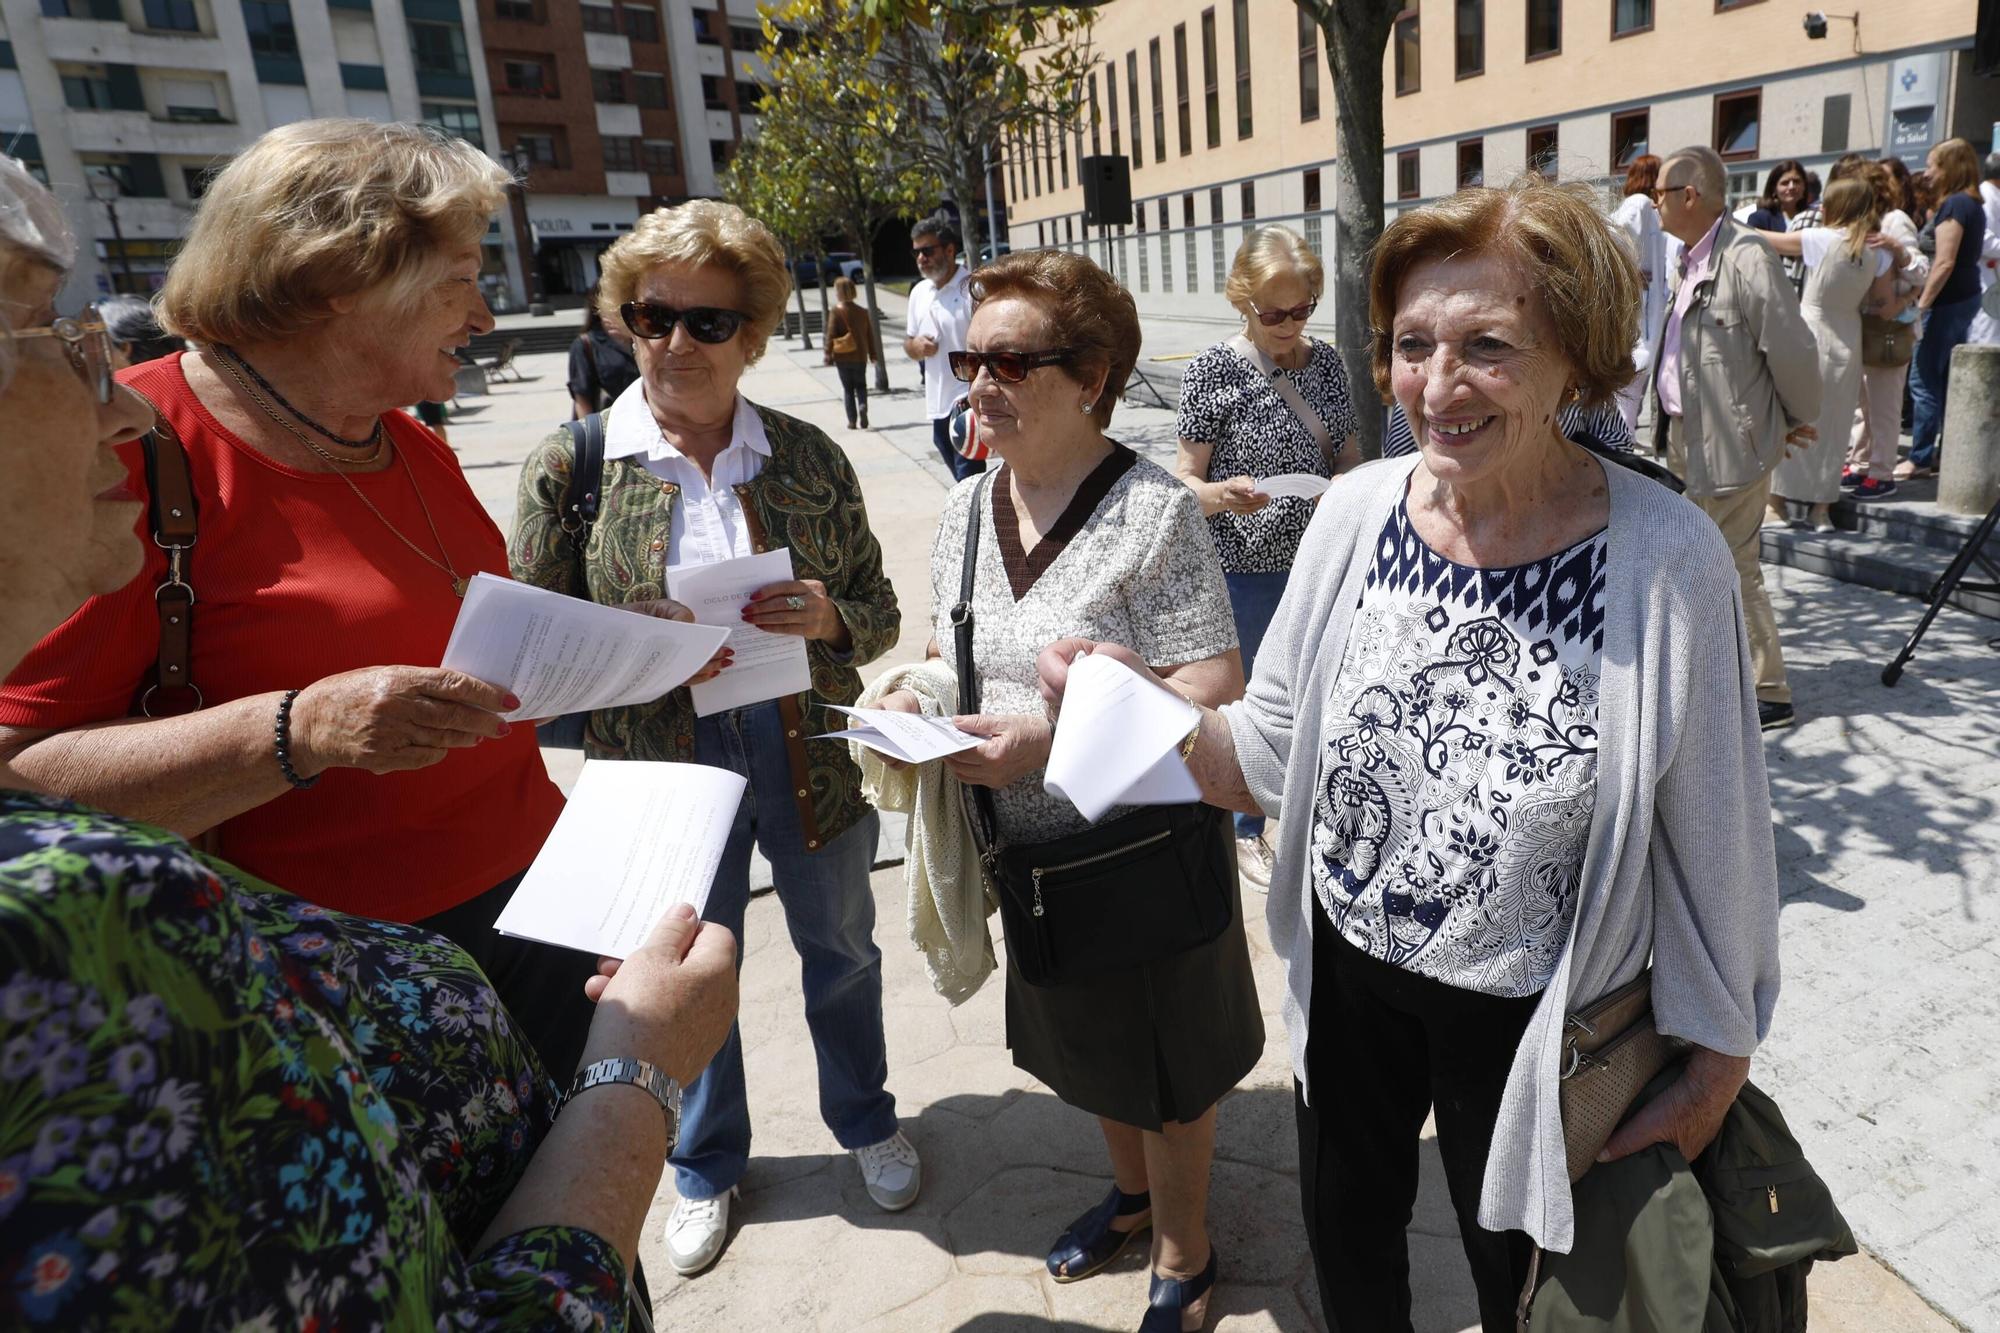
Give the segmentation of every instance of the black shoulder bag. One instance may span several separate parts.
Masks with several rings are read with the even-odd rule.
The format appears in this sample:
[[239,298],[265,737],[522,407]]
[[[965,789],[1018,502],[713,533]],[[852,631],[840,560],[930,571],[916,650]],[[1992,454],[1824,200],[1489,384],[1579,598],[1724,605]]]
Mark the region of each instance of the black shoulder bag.
[[[1113,821],[1056,840],[1008,845],[999,840],[991,790],[968,784],[962,787],[965,809],[988,883],[998,902],[1010,960],[1025,982],[1042,986],[1062,985],[1140,966],[1201,946],[1219,937],[1230,924],[1238,890],[1229,816],[1203,803],[1143,807]],[[973,660],[973,597],[982,515],[994,474],[989,473],[973,496],[963,559],[960,600],[952,609],[960,712],[979,713],[979,692]]]
[[[598,512],[605,454],[605,420],[602,411],[579,420],[563,423],[571,438],[573,457],[570,479],[561,503],[559,523],[569,542],[573,559],[581,563]],[[545,722],[536,727],[538,743],[546,748],[582,749],[590,713],[577,711]]]

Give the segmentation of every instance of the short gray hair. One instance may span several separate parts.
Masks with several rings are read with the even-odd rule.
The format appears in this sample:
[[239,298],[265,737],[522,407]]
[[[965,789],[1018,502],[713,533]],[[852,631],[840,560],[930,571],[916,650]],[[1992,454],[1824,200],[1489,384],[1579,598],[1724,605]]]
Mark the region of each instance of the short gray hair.
[[1983,161],[1983,179],[1991,181],[2000,181],[2000,150],[1987,154]]
[[[1727,194],[1727,173],[1721,158],[1715,150],[1705,145],[1693,145],[1675,150],[1666,159],[1661,169],[1660,182],[1663,189],[1692,185],[1701,197],[1718,205],[1725,205]],[[1690,167],[1689,178],[1670,185],[1668,181],[1677,175],[1675,168],[1684,164]]]

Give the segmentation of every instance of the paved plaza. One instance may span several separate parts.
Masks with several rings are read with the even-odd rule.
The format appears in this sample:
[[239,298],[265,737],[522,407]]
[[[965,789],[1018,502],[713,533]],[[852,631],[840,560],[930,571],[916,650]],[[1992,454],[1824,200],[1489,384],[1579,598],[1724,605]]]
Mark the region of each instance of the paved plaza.
[[[1752,1077],[1777,1097],[1868,1252],[1813,1273],[1813,1329],[1860,1333],[2000,1328],[2000,698],[2000,623],[1947,612],[1895,690],[1877,675],[1917,617],[1918,603],[1792,570],[1769,570],[1801,722],[1768,742],[1783,908],[1784,996]],[[1000,980],[955,1010],[931,992],[907,935],[901,868],[876,871],[877,939],[884,952],[891,1091],[926,1167],[923,1197],[905,1214],[882,1215],[819,1120],[811,1049],[798,1002],[797,967],[774,896],[756,898],[748,914],[741,1022],[756,1139],[730,1246],[714,1270],[687,1281],[667,1269],[658,1234],[674,1197],[665,1179],[643,1244],[661,1328],[954,1330],[1132,1329],[1145,1305],[1145,1259],[1135,1251],[1094,1279],[1060,1287],[1043,1276],[1042,1256],[1061,1226],[1103,1194],[1108,1174],[1094,1123],[1013,1067],[1004,1046]],[[1266,1058],[1221,1108],[1210,1226],[1223,1262],[1213,1329],[1320,1328],[1297,1204],[1290,1081],[1276,1009],[1279,971],[1262,930],[1262,899],[1246,895],[1246,916],[1268,1033]],[[821,425],[850,452],[904,610],[904,639],[882,666],[921,657],[929,629],[929,547],[946,474],[932,452],[913,365],[893,357],[893,393],[870,404],[876,431],[846,432],[834,374],[812,353],[777,342],[743,382],[747,396]],[[451,433],[474,486],[504,529],[511,519],[517,470],[529,447],[567,411],[560,356],[523,357],[525,380],[464,401]],[[1451,1213],[1428,1141],[1411,1243],[1418,1331],[1452,1333],[1477,1324]],[[1173,416],[1155,407],[1125,406],[1112,433],[1162,461],[1173,452]],[[1148,324],[1149,354],[1188,353],[1226,334],[1225,325]],[[1164,386],[1178,380],[1179,363],[1141,365]],[[573,756],[550,755],[559,779],[574,774]]]

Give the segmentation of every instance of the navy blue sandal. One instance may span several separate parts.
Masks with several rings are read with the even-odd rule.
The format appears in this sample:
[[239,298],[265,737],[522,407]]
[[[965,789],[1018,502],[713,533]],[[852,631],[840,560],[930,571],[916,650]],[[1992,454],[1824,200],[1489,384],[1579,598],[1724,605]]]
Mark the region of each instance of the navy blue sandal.
[[1165,1278],[1155,1273],[1150,1276],[1148,1310],[1141,1323],[1139,1333],[1182,1333],[1182,1311],[1211,1291],[1215,1283],[1218,1267],[1217,1253],[1212,1246],[1210,1258],[1200,1274],[1190,1279]]
[[1098,1272],[1116,1258],[1136,1236],[1150,1229],[1150,1221],[1125,1231],[1116,1230],[1110,1223],[1116,1218],[1133,1216],[1150,1210],[1150,1193],[1125,1194],[1114,1185],[1104,1200],[1071,1223],[1052,1248],[1046,1260],[1050,1276],[1058,1283],[1074,1282]]

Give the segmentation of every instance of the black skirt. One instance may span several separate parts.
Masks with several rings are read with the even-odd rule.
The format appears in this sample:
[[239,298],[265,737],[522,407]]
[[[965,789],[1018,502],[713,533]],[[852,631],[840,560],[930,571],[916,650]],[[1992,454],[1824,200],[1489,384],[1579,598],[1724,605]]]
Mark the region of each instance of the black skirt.
[[1063,1102],[1110,1120],[1156,1132],[1167,1122],[1195,1121],[1247,1075],[1264,1051],[1265,1032],[1249,958],[1240,895],[1228,929],[1209,943],[1140,967],[1056,987],[1025,983],[1009,958],[1006,987],[1006,1036],[1015,1065],[1048,1085]]

